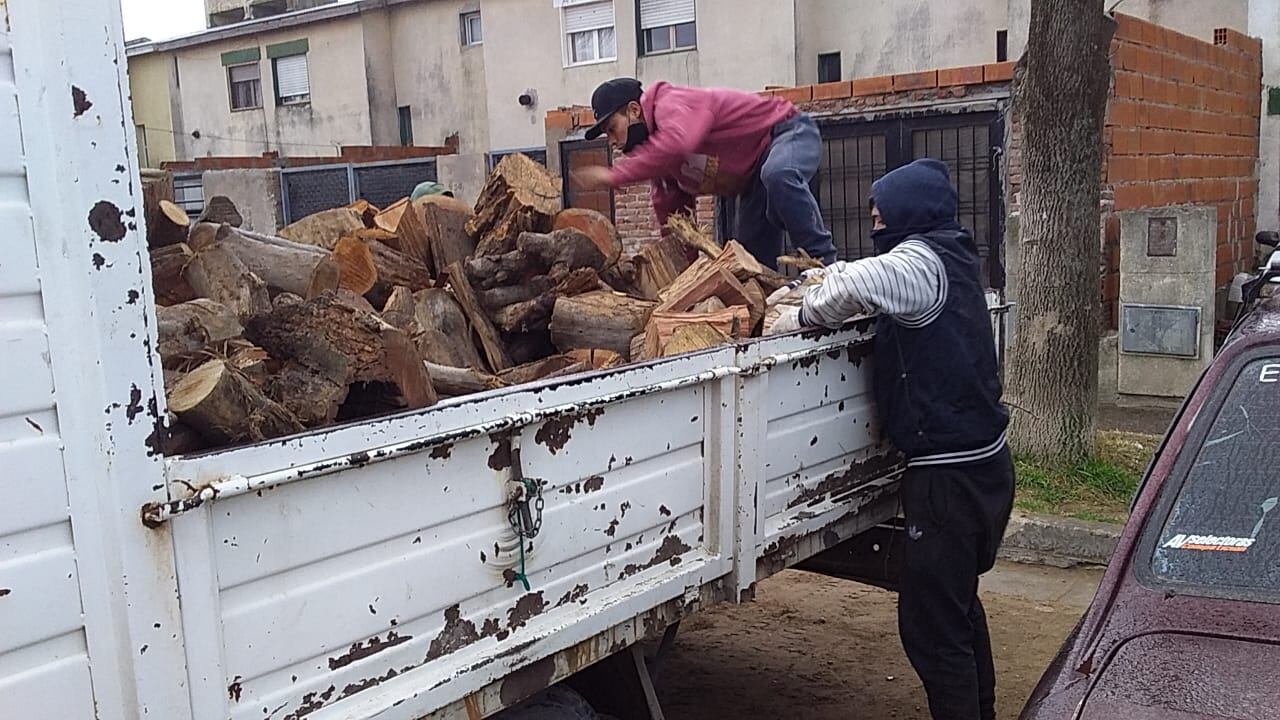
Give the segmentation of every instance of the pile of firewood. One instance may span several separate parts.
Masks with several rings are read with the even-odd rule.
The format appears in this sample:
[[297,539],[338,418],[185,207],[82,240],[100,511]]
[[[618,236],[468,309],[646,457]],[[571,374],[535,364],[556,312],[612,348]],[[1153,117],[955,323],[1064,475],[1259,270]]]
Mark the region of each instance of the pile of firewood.
[[506,157],[489,179],[475,209],[449,197],[433,196],[380,209],[365,202],[312,215],[270,236],[244,231],[237,208],[225,197],[215,197],[194,221],[169,200],[146,196],[150,251],[171,430],[165,452],[175,454],[267,439],[348,420],[433,405],[440,399],[699,350],[760,333],[767,295],[785,282],[733,241],[721,248],[687,219],[674,219],[665,238],[628,258],[609,219],[591,210],[562,209],[558,180],[522,154]]

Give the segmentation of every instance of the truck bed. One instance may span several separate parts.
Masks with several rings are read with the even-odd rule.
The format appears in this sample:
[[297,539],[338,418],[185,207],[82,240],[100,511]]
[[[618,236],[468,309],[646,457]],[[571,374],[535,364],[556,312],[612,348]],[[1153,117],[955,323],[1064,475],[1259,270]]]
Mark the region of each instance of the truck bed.
[[[353,718],[484,717],[708,604],[748,598],[756,582],[893,515],[895,460],[879,442],[869,395],[868,323],[859,328],[815,336],[758,340],[703,353],[459,399],[432,409],[206,456],[172,459],[167,466],[171,503],[146,508],[150,523],[172,523],[194,718]],[[521,552],[508,512],[515,456],[523,475],[541,484],[541,527]]]

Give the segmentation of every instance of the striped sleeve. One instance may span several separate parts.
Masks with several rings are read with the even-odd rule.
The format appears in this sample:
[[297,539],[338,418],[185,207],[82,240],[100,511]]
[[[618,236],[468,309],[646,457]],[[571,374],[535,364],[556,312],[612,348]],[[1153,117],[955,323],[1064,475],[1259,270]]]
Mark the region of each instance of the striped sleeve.
[[823,283],[813,288],[805,297],[802,315],[804,323],[836,328],[859,314],[879,313],[891,316],[907,327],[924,327],[941,314],[947,296],[947,280],[943,263],[937,254],[923,240],[907,240],[885,254],[851,262],[840,262],[828,267]]

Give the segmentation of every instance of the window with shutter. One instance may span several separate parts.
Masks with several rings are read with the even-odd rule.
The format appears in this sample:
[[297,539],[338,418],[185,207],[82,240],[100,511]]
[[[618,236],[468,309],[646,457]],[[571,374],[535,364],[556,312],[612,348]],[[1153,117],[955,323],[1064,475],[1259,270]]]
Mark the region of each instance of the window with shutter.
[[696,48],[696,17],[694,0],[637,0],[638,4],[641,46],[645,55],[665,53]]
[[303,54],[274,58],[274,68],[277,100],[279,104],[293,104],[309,102],[310,96],[307,56]]
[[259,66],[256,62],[252,64],[234,65],[227,67],[231,111],[237,111],[262,108],[262,99]]
[[562,11],[566,65],[586,64],[617,59],[614,11],[612,0],[564,4]]

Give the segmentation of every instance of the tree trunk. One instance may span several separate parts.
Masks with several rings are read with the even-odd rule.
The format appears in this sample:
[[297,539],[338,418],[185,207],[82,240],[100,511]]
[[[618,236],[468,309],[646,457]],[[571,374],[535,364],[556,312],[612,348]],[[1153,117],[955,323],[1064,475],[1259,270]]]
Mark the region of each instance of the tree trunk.
[[559,230],[571,228],[580,231],[589,237],[604,256],[606,266],[611,266],[617,263],[622,253],[622,242],[614,225],[607,217],[595,210],[580,208],[567,208],[554,217],[553,230]]
[[266,391],[271,398],[291,412],[307,427],[316,427],[331,424],[336,418],[339,410],[347,398],[349,386],[337,383],[321,374],[296,363],[290,362],[284,364],[277,372],[270,376],[265,384]]
[[202,351],[210,346],[237,338],[243,333],[243,328],[235,313],[225,305],[208,299],[198,299],[176,305],[157,308],[158,349],[164,365],[172,367],[175,362]]
[[468,368],[455,367],[427,362],[426,364],[434,386],[439,395],[453,397],[502,388],[507,386],[506,382],[497,377]]
[[169,397],[169,408],[186,424],[196,429],[211,442],[222,444],[259,441],[303,431],[303,427],[294,415],[267,397],[245,378],[221,360],[211,360],[188,374],[176,383]]
[[466,228],[469,235],[477,241],[476,254],[484,256],[501,254],[513,250],[520,234],[524,232],[549,232],[552,228],[553,218],[561,209],[560,185],[547,169],[522,154],[517,153],[505,157],[490,176],[477,203],[475,217],[468,222]]
[[[273,293],[287,292],[303,297],[313,296],[324,290],[336,289],[331,268],[322,267],[329,259],[330,253],[322,248],[290,241],[285,239],[238,230],[229,229],[222,233],[219,242],[230,250],[256,275],[262,279]],[[370,258],[364,272],[373,266]]]
[[551,325],[552,340],[561,352],[575,349],[607,349],[624,356],[630,356],[632,338],[643,330],[654,307],[654,303],[607,291],[597,291],[573,297],[563,297],[556,300]]
[[266,283],[250,270],[229,247],[216,243],[194,253],[183,274],[197,295],[223,304],[232,309],[242,321],[269,310],[271,303]]
[[154,249],[150,251],[153,287],[158,305],[174,305],[196,299],[195,292],[183,277],[182,273],[192,256],[191,248],[185,242]]
[[158,201],[156,211],[148,228],[148,248],[156,248],[174,244],[185,241],[192,221],[184,210],[171,201],[162,199]]
[[1019,323],[1008,369],[1008,399],[1013,411],[1010,439],[1015,451],[1035,458],[1073,462],[1094,452],[1097,397],[1099,324],[1100,210],[1104,117],[1110,82],[1109,50],[1116,23],[1104,13],[1102,0],[1032,0],[1029,40],[1015,80],[1015,108],[1023,133],[1023,173],[1020,250],[1021,263],[1013,269],[1017,275]]
[[404,286],[415,292],[432,287],[433,282],[427,267],[417,260],[397,251],[378,241],[363,241],[369,247],[378,278],[373,287],[367,294],[375,305],[382,305],[390,296],[395,287]]

